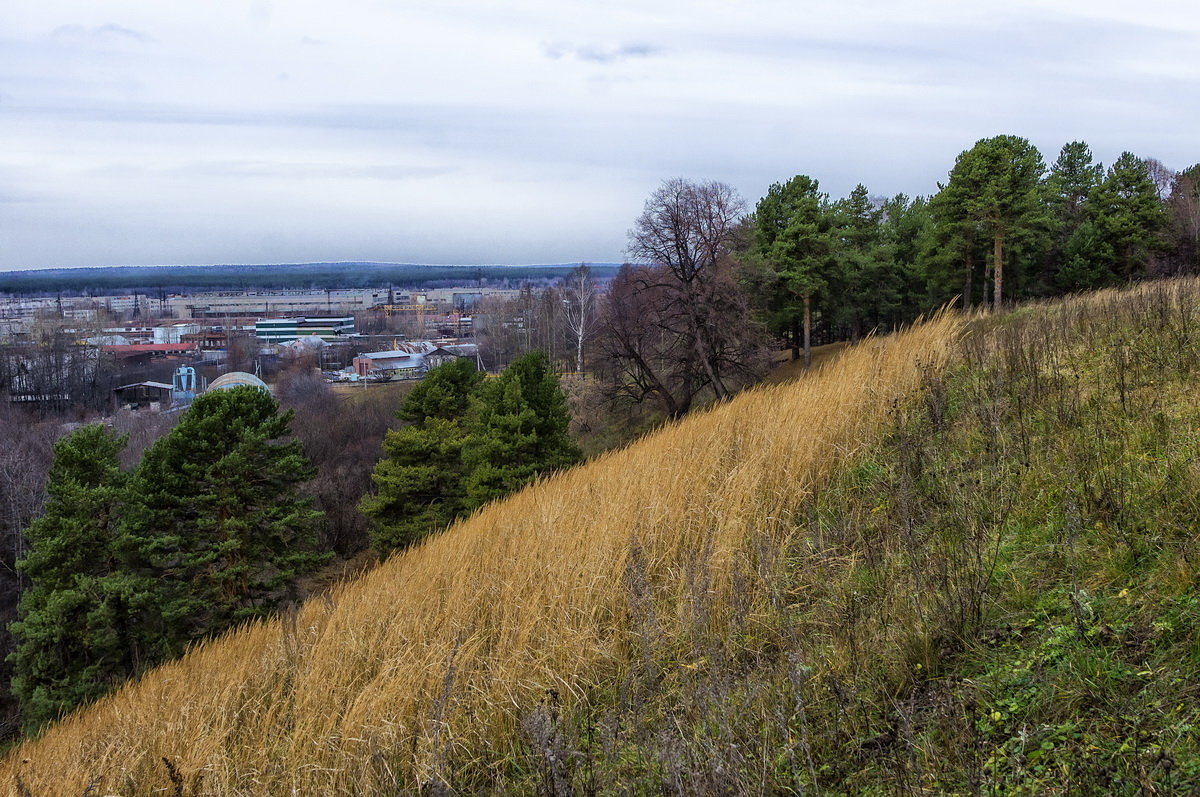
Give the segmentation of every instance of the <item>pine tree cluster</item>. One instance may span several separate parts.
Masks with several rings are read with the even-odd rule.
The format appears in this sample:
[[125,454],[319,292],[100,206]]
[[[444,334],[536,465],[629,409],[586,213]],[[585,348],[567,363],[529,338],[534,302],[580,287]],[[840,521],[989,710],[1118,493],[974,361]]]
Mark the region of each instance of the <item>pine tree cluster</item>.
[[569,413],[563,392],[545,354],[536,350],[517,359],[496,379],[486,379],[468,361],[460,359],[432,369],[423,381],[409,393],[396,415],[410,425],[388,432],[383,445],[385,455],[371,475],[377,491],[363,500],[359,509],[371,519],[371,540],[381,555],[407,547],[494,499],[507,495],[543,474],[576,463],[582,455],[568,433]]
[[807,174],[771,186],[751,215],[740,255],[747,271],[743,281],[772,331],[788,339],[797,358],[811,335],[822,342],[859,337],[873,330],[888,331],[948,302],[997,307],[1014,301],[1124,284],[1139,279],[1195,272],[1199,269],[1200,163],[1177,173],[1125,151],[1108,167],[1095,161],[1085,141],[1064,144],[1057,159],[1048,166],[1037,148],[1020,136],[1002,135],[983,139],[957,157],[945,183],[931,197],[872,197],[861,183],[845,198],[833,199]]
[[82,427],[56,443],[46,512],[26,529],[28,551],[17,566],[28,583],[12,627],[15,638],[13,690],[21,702],[24,727],[31,732],[71,708],[101,696],[119,682],[185,650],[187,644],[272,610],[290,598],[294,579],[326,561],[315,546],[319,516],[299,488],[313,473],[297,442],[280,440],[288,435],[291,413],[281,413],[273,397],[255,388],[241,387],[198,396],[169,435],[154,443],[131,474],[120,471],[117,457],[127,441],[100,424]]

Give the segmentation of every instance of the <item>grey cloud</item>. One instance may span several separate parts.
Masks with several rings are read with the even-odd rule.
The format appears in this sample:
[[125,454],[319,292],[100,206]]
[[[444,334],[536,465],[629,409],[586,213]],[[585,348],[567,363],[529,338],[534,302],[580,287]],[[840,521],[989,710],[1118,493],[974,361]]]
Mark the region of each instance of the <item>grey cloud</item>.
[[286,128],[320,130],[342,130],[386,133],[390,135],[412,133],[434,142],[449,143],[493,131],[498,127],[526,130],[524,125],[543,126],[553,120],[531,112],[517,119],[506,113],[487,114],[472,106],[420,104],[321,105],[292,111],[206,108],[164,103],[74,102],[67,103],[22,104],[14,102],[0,108],[0,113],[15,116],[69,119],[74,121],[119,124],[149,124],[239,127]]
[[451,167],[386,164],[349,165],[310,163],[275,163],[259,161],[204,161],[187,164],[171,171],[176,175],[194,175],[239,178],[259,178],[266,177],[300,179],[356,179],[390,181],[403,181],[428,179],[452,173],[457,170]]
[[581,61],[602,64],[610,64],[634,58],[645,58],[660,54],[663,48],[647,43],[631,43],[613,47],[602,47],[595,45],[577,45],[565,42],[543,43],[543,54],[554,61],[567,57],[572,57]]
[[54,198],[46,190],[44,176],[35,169],[19,167],[14,165],[0,164],[0,204],[12,205],[44,202]]
[[273,3],[268,0],[256,0],[251,5],[249,12],[249,19],[252,25],[259,29],[263,29],[270,25],[274,10]]
[[112,23],[102,25],[89,28],[82,25],[74,24],[62,25],[54,29],[51,34],[52,38],[79,41],[95,41],[108,43],[125,40],[130,40],[145,44],[152,43],[156,40],[146,33]]
[[738,36],[718,34],[700,39],[698,47],[714,52],[863,67],[880,67],[907,81],[915,75],[928,76],[932,84],[957,83],[967,76],[1002,74],[1005,78],[1052,69],[1057,73],[1120,73],[1122,61],[1170,44],[1180,44],[1194,38],[1193,34],[1149,25],[1130,25],[1110,21],[1047,16],[1032,24],[1028,18],[997,20],[985,28],[951,23],[931,26],[916,23],[860,32],[855,36],[825,37],[797,34]]

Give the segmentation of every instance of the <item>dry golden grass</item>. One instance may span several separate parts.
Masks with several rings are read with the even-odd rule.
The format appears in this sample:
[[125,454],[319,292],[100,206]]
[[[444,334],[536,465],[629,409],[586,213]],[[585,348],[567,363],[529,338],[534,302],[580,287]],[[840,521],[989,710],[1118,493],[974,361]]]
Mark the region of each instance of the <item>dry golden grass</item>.
[[[734,563],[758,538],[796,533],[792,515],[837,462],[880,429],[891,409],[918,384],[923,370],[944,363],[961,326],[947,314],[899,335],[867,341],[842,353],[812,378],[756,389],[576,469],[555,476],[493,506],[284,618],[235,630],[48,729],[40,738],[15,748],[0,765],[0,784],[11,789],[19,777],[31,794],[116,793],[290,794],[377,793],[444,783],[452,766],[485,775],[509,761],[522,715],[552,688],[568,706],[633,665],[639,638],[630,617],[652,602],[664,645],[685,638],[696,621],[717,632],[736,620],[719,610],[733,584]],[[693,603],[698,591],[713,598],[699,621]]]
[[[776,364],[763,380],[767,384],[773,384],[803,378],[812,371],[804,367],[803,359],[792,360],[790,349],[777,353],[775,360]],[[819,367],[835,359],[851,345],[847,340],[833,343],[812,347],[812,369]]]

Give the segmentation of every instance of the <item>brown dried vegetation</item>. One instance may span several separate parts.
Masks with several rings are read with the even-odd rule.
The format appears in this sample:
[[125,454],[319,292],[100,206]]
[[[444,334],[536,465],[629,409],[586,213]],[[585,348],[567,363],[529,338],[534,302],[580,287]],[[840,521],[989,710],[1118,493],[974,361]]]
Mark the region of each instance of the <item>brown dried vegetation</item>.
[[[0,767],[0,784],[18,783],[35,795],[80,793],[98,781],[106,794],[197,793],[226,795],[474,791],[540,783],[549,794],[564,790],[573,756],[560,723],[580,712],[597,694],[615,687],[629,701],[650,682],[705,668],[701,637],[745,641],[741,655],[752,657],[785,642],[770,610],[782,597],[771,577],[794,536],[810,534],[799,517],[831,470],[884,428],[928,375],[944,365],[962,323],[942,315],[901,335],[857,345],[809,379],[751,391],[486,508],[450,530],[284,617],[235,630],[68,718],[11,751]],[[808,632],[824,638],[844,607],[820,604],[821,582],[834,572],[815,560],[793,564],[813,577]],[[796,663],[794,678],[804,680],[808,670]]]

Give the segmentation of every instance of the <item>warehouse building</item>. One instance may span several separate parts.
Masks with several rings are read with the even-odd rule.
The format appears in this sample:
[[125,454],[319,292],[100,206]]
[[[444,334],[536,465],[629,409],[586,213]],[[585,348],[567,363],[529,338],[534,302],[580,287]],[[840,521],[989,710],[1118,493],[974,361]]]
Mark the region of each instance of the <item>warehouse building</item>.
[[355,329],[353,316],[332,316],[330,317],[295,317],[257,320],[255,324],[255,336],[267,342],[278,343],[285,343],[309,336],[316,336],[327,342],[332,342],[342,336],[354,333]]

